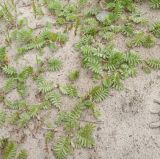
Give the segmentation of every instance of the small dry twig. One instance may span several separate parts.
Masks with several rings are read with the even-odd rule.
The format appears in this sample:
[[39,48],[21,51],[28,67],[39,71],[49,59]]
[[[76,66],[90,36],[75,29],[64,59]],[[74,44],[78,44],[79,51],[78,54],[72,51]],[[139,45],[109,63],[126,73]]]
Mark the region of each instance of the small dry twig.
[[82,122],[86,122],[96,124],[104,124],[104,122],[102,121],[90,121],[81,119],[80,121]]
[[155,99],[154,98],[154,103],[158,104],[159,105],[160,105],[160,101],[159,101]]

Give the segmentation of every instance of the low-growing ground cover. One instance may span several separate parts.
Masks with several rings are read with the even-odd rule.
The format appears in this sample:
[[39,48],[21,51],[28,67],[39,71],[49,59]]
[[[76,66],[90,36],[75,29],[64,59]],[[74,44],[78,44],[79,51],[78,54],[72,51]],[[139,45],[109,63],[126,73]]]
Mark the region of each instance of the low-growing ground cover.
[[[115,159],[122,158],[154,158],[159,158],[157,138],[155,140],[154,131],[150,130],[149,125],[152,120],[148,121],[150,111],[148,107],[158,93],[160,61],[159,59],[160,37],[160,4],[159,0],[140,1],[124,0],[114,1],[106,0],[101,1],[89,0],[76,0],[72,1],[48,0],[40,1],[36,0],[22,1],[7,0],[0,3],[0,35],[0,82],[0,150],[2,158],[7,159],[22,159],[55,158],[59,159],[70,158],[83,158],[87,159],[92,158],[111,158]],[[151,144],[151,148],[147,147],[148,143]],[[139,153],[137,149],[141,149]]]

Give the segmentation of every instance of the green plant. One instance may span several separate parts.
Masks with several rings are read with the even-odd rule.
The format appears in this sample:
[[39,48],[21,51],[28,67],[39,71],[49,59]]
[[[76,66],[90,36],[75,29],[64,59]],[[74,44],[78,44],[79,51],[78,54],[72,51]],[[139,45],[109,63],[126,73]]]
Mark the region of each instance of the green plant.
[[26,113],[22,113],[19,117],[18,123],[18,127],[21,128],[25,127],[27,124],[27,122],[28,124],[31,119],[31,117],[29,113],[28,112]]
[[147,48],[151,48],[151,47],[155,46],[156,42],[156,38],[152,35],[147,35],[145,38],[145,40],[143,46]]
[[154,34],[155,37],[159,38],[160,36],[160,22],[155,22],[157,23],[154,23],[150,31]]
[[52,0],[54,1],[50,0],[45,1],[47,2],[48,7],[51,12],[53,12],[58,15],[61,11],[63,7],[62,3],[58,0]]
[[100,102],[104,100],[108,95],[108,88],[107,87],[98,86],[94,87],[90,92],[89,95],[90,99],[96,102]]
[[96,34],[98,26],[98,22],[93,18],[87,18],[89,19],[85,19],[82,24],[81,27],[81,32],[85,34],[92,35]]
[[53,88],[52,89],[52,84],[47,82],[43,77],[38,77],[36,81],[39,92],[45,93],[50,92]]
[[[106,99],[109,95],[111,89],[121,90],[124,86],[124,80],[130,77],[134,77],[141,68],[151,71],[160,69],[160,61],[155,58],[145,60],[140,57],[140,53],[132,51],[126,47],[124,52],[115,47],[120,45],[117,37],[123,35],[121,40],[130,39],[128,46],[133,48],[142,46],[148,48],[154,46],[159,35],[159,21],[152,25],[150,32],[145,25],[145,30],[141,27],[148,22],[137,10],[138,1],[128,0],[111,0],[97,1],[93,2],[89,0],[78,0],[72,4],[70,1],[52,0],[34,0],[28,5],[32,7],[35,26],[32,26],[32,18],[28,20],[19,14],[19,3],[12,0],[8,0],[0,4],[0,20],[2,20],[2,45],[0,48],[0,66],[1,74],[5,80],[5,84],[0,90],[0,101],[3,106],[0,111],[0,126],[6,126],[8,124],[12,124],[16,132],[22,132],[34,123],[34,129],[33,134],[40,131],[43,127],[45,134],[45,143],[47,154],[51,144],[53,143],[52,151],[57,159],[64,159],[73,153],[76,148],[93,148],[95,144],[94,134],[95,128],[94,121],[89,121],[90,118],[84,118],[90,113],[97,119],[100,115],[98,104]],[[93,87],[86,93],[80,95],[77,89],[79,83],[78,79],[80,75],[80,67],[75,70],[71,70],[68,74],[69,83],[64,85],[60,83],[54,83],[48,81],[45,75],[54,72],[54,75],[64,67],[62,62],[57,55],[59,53],[58,48],[62,47],[68,40],[71,40],[67,44],[64,50],[70,49],[70,44],[75,44],[75,48],[80,54],[75,57],[80,58],[82,67],[85,69],[87,77],[92,77]],[[22,142],[23,136],[16,144],[8,139],[4,139],[0,140],[0,152],[3,159],[28,159],[28,152],[20,148],[17,153],[18,144]],[[30,97],[34,92],[30,93],[28,84],[31,80],[38,87],[35,96],[37,102],[35,104],[30,101]],[[33,67],[27,66],[18,71],[21,68],[12,67],[12,65],[16,66],[23,61],[31,63]],[[39,53],[36,57],[36,67],[34,59],[30,55],[31,61],[25,61],[28,57],[27,52],[33,52]],[[14,88],[21,95],[13,100],[8,97]],[[56,118],[49,123],[44,127],[49,115],[52,115],[53,111],[57,114]],[[73,103],[68,107],[62,97],[68,100],[72,100],[76,103],[74,107],[70,109]],[[152,8],[159,8],[159,1],[155,0],[149,2]],[[52,20],[54,15],[54,21],[41,25],[41,20],[47,19]],[[16,47],[18,53],[15,60],[10,52],[13,51],[13,56]],[[75,43],[77,36],[72,39],[73,34],[80,36],[79,42]],[[49,12],[44,12],[45,17],[42,19],[43,11],[48,8]],[[20,55],[25,55],[22,61],[18,59]],[[53,30],[61,30],[57,33]],[[53,53],[48,55],[51,51]]]
[[31,76],[33,72],[33,68],[31,66],[27,66],[23,68],[23,70],[19,73],[17,73],[16,69],[14,67],[7,65],[3,67],[3,72],[9,77],[7,81],[6,81],[4,86],[3,89],[4,92],[7,93],[16,88],[17,88],[17,89],[21,96],[26,96],[27,94],[26,90],[26,86],[25,84],[27,79]]
[[150,3],[151,8],[156,9],[160,8],[160,1],[158,0],[149,0],[149,5]]
[[15,110],[22,110],[26,108],[27,108],[27,104],[25,100],[17,100],[13,101],[5,99],[4,102],[7,107],[7,108]]
[[4,138],[0,139],[0,151],[2,155],[3,158],[6,159],[16,159],[14,158],[19,159],[27,159],[28,157],[28,153],[25,149],[21,150],[18,154],[17,151],[17,144],[15,142],[11,141],[7,138]]
[[76,81],[79,77],[79,71],[77,70],[73,70],[69,73],[69,77],[68,75],[70,81]]
[[6,119],[6,113],[1,111],[0,112],[0,127],[3,126],[4,123]]
[[130,36],[131,37],[134,33],[134,29],[132,24],[128,23],[129,24],[125,24],[122,28],[122,34],[126,36]]
[[160,60],[156,59],[148,59],[146,62],[146,63],[151,69],[158,70],[160,69]]
[[[63,111],[59,113],[56,119],[56,124],[62,126],[64,126],[65,129],[71,133],[72,133],[72,130],[74,130],[78,128],[79,126],[79,120],[82,114],[83,110],[87,108],[88,104],[87,107],[86,105],[86,103],[84,102],[81,103],[81,102],[73,108],[74,109],[69,112],[70,111]],[[85,105],[86,107],[85,106],[84,108]]]
[[27,28],[23,28],[19,30],[14,30],[16,31],[12,32],[12,39],[16,39],[16,40],[18,43],[18,53],[17,57],[21,55],[23,55],[29,51],[35,49],[41,51],[46,46],[51,46],[51,44],[55,44],[55,42],[57,42],[56,44],[60,43],[61,44],[65,44],[68,39],[68,35],[62,32],[56,33],[51,31],[49,24],[47,23],[43,32],[39,35],[35,36],[33,33],[33,29]]
[[1,17],[3,17],[3,18],[8,24],[12,26],[13,25],[15,24],[15,18],[11,10],[12,9],[9,5],[8,3],[0,3],[1,11]]
[[57,0],[52,0],[54,1],[48,0],[47,3],[48,7],[50,11],[56,14],[57,18],[57,24],[61,25],[72,22],[76,21],[77,17],[78,10],[76,5],[75,4],[71,4],[63,5],[63,3],[61,1]]
[[16,88],[17,80],[14,78],[10,78],[6,80],[4,85],[3,90],[6,94],[7,93],[11,91]]
[[80,6],[85,6],[83,5],[87,4],[88,0],[79,0],[78,2]]
[[17,72],[15,68],[11,66],[7,65],[3,67],[3,72],[9,76],[15,77],[17,74]]
[[93,130],[94,132],[95,126],[92,124],[87,124],[79,130],[76,135],[76,141],[79,146],[87,148],[92,148],[94,146],[95,142],[93,135]]
[[123,87],[123,83],[121,77],[122,76],[118,73],[114,73],[113,75],[106,77],[107,78],[103,80],[103,83],[104,87],[108,87],[106,88],[110,87],[114,88],[118,90],[121,90]]
[[124,61],[124,55],[123,54],[119,52],[115,52],[113,51],[109,56],[108,60],[104,67],[105,67],[105,69],[109,71],[113,71],[117,69],[118,67],[119,69],[119,67]]
[[11,113],[8,117],[7,123],[8,122],[10,124],[16,124],[16,123],[19,119],[19,112],[17,111],[13,113]]
[[154,46],[156,42],[156,38],[152,35],[148,34],[147,36],[144,32],[137,32],[134,37],[130,42],[128,45],[128,46],[132,46],[133,48],[133,46],[138,47],[143,46],[147,48],[153,47]]
[[93,40],[93,36],[89,35],[85,35],[87,36],[83,36],[78,43],[77,42],[75,48],[78,50],[80,50],[82,46],[83,47],[85,45],[91,45],[94,39]]
[[51,131],[47,131],[47,133],[45,135],[45,140],[47,143],[53,140],[54,136],[54,133]]
[[50,103],[58,108],[60,108],[61,104],[61,97],[59,93],[52,91],[53,92],[48,92],[45,96],[45,100],[50,101],[48,102],[52,102]]
[[3,158],[6,159],[14,159],[16,157],[16,153],[17,147],[15,143],[11,142],[9,142],[6,146],[4,150]]
[[47,66],[49,71],[59,71],[62,67],[62,61],[58,59],[50,59],[48,62],[48,66]]
[[67,95],[71,97],[77,97],[78,95],[78,94],[77,90],[75,86],[70,84],[65,85],[61,86],[60,85],[60,90],[62,93]]
[[122,0],[116,1],[118,0],[112,0],[114,1],[109,0],[109,3],[107,4],[107,8],[111,9],[119,13],[122,13],[124,11],[130,11],[131,12],[135,10],[135,3],[134,5],[133,0]]
[[21,150],[18,155],[17,158],[18,159],[27,159],[28,157],[28,152],[25,150]]
[[32,105],[29,107],[28,108],[26,112],[25,111],[20,114],[17,122],[16,122],[19,128],[22,128],[26,126],[31,120],[32,119],[36,117],[37,117],[38,113],[43,109],[43,103],[39,103],[41,104],[33,105]]
[[136,24],[147,24],[148,22],[148,20],[142,17],[140,13],[141,12],[137,12],[133,13],[131,16],[130,15],[128,19],[130,19],[128,20]]
[[100,37],[101,37],[106,40],[109,41],[113,40],[113,39],[115,36],[116,35],[112,32],[110,30],[109,32],[107,28],[105,31],[105,29],[99,32]]
[[126,53],[124,56],[125,63],[126,61],[129,65],[134,66],[138,65],[141,61],[141,59],[139,55],[132,51],[133,52]]
[[8,64],[8,58],[7,54],[6,49],[5,47],[0,47],[0,71],[4,65]]
[[57,34],[57,41],[61,43],[61,44],[65,44],[68,40],[68,38],[67,34],[60,32],[58,33]]
[[92,56],[93,53],[97,53],[97,51],[94,47],[87,45],[86,45],[82,47],[81,50],[81,51],[83,55],[83,62],[84,66],[88,68],[93,72],[97,74],[101,75],[103,74],[103,70],[102,65],[100,61],[100,58],[95,57],[97,56]]
[[40,6],[39,1],[35,0],[33,0],[32,3],[32,7],[34,14],[35,19],[37,16],[38,15],[42,15],[40,16],[44,15],[42,8]]
[[12,38],[16,40],[20,45],[24,45],[30,42],[33,38],[33,30],[29,28],[23,28],[19,30],[15,30],[12,34]]
[[71,143],[71,139],[68,137],[61,137],[54,146],[53,148],[55,156],[58,158],[56,159],[64,159],[69,155],[71,154],[73,150],[72,151]]

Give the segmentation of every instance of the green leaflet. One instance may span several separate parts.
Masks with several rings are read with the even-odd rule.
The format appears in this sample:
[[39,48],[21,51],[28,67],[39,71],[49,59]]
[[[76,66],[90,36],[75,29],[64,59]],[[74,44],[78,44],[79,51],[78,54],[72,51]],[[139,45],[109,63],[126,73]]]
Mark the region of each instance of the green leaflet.
[[72,153],[71,140],[69,137],[61,137],[53,147],[53,151],[57,159],[64,159],[69,155]]
[[47,82],[43,77],[38,77],[36,81],[38,89],[40,92],[45,93],[50,92],[52,89],[52,84]]
[[17,110],[19,110],[27,108],[27,104],[25,100],[17,100],[13,101],[5,99],[4,102],[6,106],[10,109]]
[[52,131],[48,131],[45,135],[45,140],[47,143],[53,140],[54,136],[54,133]]
[[3,126],[4,123],[6,119],[6,113],[1,111],[0,112],[0,127]]
[[108,95],[108,88],[107,87],[97,86],[95,87],[90,91],[89,95],[91,99],[92,100],[96,102],[100,102],[104,100]]
[[50,92],[45,95],[45,100],[49,100],[47,101],[52,102],[50,103],[58,108],[60,108],[61,104],[61,98],[60,94],[54,91]]
[[159,9],[160,7],[160,1],[158,0],[149,0],[150,7],[154,9]]
[[70,81],[76,81],[79,77],[80,72],[77,70],[73,70],[69,73],[69,77],[68,75]]
[[80,146],[86,148],[92,148],[94,146],[95,142],[93,135],[93,130],[94,132],[95,126],[92,124],[87,124],[79,130],[76,135],[76,139],[78,146]]
[[3,158],[6,159],[14,159],[16,157],[16,153],[17,147],[15,143],[11,142],[9,142],[5,148],[4,151]]
[[17,157],[17,159],[27,159],[28,157],[28,152],[25,150],[21,150]]
[[160,38],[160,22],[155,22],[152,27],[150,31],[152,32],[155,37]]
[[78,94],[77,90],[75,86],[70,84],[65,84],[67,85],[60,86],[60,90],[62,93],[67,95],[71,97],[77,97],[78,95]]
[[62,67],[62,61],[58,59],[50,59],[48,62],[48,66],[47,66],[49,71],[59,71]]
[[155,70],[159,70],[160,68],[160,60],[156,59],[148,59],[146,62],[147,65],[151,68]]

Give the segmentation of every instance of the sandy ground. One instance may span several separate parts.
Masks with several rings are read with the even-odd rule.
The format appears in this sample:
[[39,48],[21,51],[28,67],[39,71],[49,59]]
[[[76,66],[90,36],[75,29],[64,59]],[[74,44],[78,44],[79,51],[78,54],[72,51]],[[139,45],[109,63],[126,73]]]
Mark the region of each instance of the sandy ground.
[[[102,117],[100,119],[101,123],[97,124],[97,128],[95,135],[97,142],[94,149],[77,150],[69,159],[142,159],[160,159],[160,129],[151,129],[148,125],[152,122],[159,120],[159,116],[155,114],[151,114],[151,111],[156,110],[160,110],[160,106],[153,102],[154,99],[160,99],[160,72],[152,72],[151,74],[147,75],[140,70],[138,76],[135,78],[131,78],[125,81],[125,87],[123,91],[111,91],[110,96],[102,103],[98,105],[98,106],[102,113]],[[76,38],[72,30],[69,34],[69,40],[64,47],[60,48],[56,53],[52,53],[48,50],[45,50],[45,54],[41,57],[44,59],[50,57],[59,57],[63,62],[63,69],[57,73],[50,73],[48,72],[44,74],[47,80],[55,83],[62,84],[68,83],[67,75],[72,69],[80,69],[80,77],[76,83],[78,90],[81,94],[84,94],[96,83],[91,80],[89,72],[88,72],[81,67],[80,57],[79,53],[74,50],[74,44],[78,41],[79,37],[77,34]],[[0,137],[11,137],[19,141],[23,136],[24,140],[20,147],[27,149],[29,153],[29,159],[54,159],[52,152],[46,153],[45,150],[44,136],[45,130],[40,130],[37,132],[30,131],[34,128],[34,121],[24,130],[17,130],[12,126],[5,126],[0,129]],[[16,52],[14,44],[9,50],[10,63],[17,68],[18,72],[21,68],[27,64],[36,67],[36,53],[32,51],[19,60],[17,63],[13,60]],[[149,18],[151,24],[152,23],[160,19],[160,11],[151,11],[146,3],[139,7],[144,14],[144,17]],[[150,57],[160,57],[160,46],[156,46],[150,49],[138,48],[134,50],[139,51],[140,55],[145,58]],[[54,22],[53,18],[44,18],[35,22],[28,13],[32,9],[29,7],[25,8],[20,8],[20,10],[23,14],[23,16],[27,16],[32,26],[43,23],[48,20]],[[27,81],[28,85],[30,88],[29,97],[27,98],[28,102],[33,104],[37,102],[35,95],[37,91],[35,84],[30,80]],[[76,101],[67,97],[63,97],[63,109],[70,109],[75,105]],[[116,46],[121,50],[125,50],[124,40],[122,36],[120,36],[115,39]],[[51,118],[46,120],[52,122],[58,111],[54,110],[43,112],[43,115],[49,114]],[[12,99],[18,99],[19,97],[17,92],[13,91],[7,96]],[[4,77],[0,76],[0,87],[2,87],[4,82]],[[1,103],[0,105],[0,110],[4,107]],[[59,30],[59,28],[55,28],[55,30]],[[87,118],[90,118],[89,114]]]

